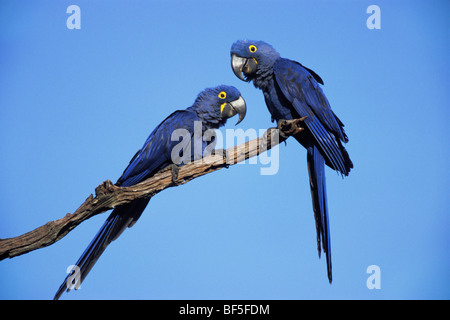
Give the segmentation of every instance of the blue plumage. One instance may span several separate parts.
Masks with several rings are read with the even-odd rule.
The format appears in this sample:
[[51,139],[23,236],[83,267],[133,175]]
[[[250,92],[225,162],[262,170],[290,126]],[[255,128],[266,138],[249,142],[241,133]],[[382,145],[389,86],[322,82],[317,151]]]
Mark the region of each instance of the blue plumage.
[[[216,141],[203,141],[203,135],[206,130],[215,129],[225,125],[227,119],[239,113],[239,123],[245,117],[246,109],[245,102],[237,89],[231,86],[220,85],[216,87],[206,89],[199,94],[192,106],[184,110],[177,110],[170,115],[154,129],[145,142],[143,146],[135,155],[116,183],[117,186],[128,187],[136,184],[150,177],[163,168],[174,163],[181,165],[188,161],[198,159],[205,151],[213,149],[209,144],[214,144]],[[83,281],[100,256],[109,244],[119,236],[126,228],[134,225],[146,207],[150,199],[139,199],[129,204],[117,207],[111,213],[97,234],[76,264],[80,272],[80,280]],[[69,291],[70,287],[67,282],[72,275],[68,275],[56,293],[55,299],[58,299],[65,290]],[[178,151],[181,143],[185,143],[183,151],[191,158],[178,162],[180,155]],[[171,136],[177,130],[187,136]],[[194,147],[200,145],[200,152]]]
[[326,185],[324,168],[325,164],[345,176],[348,175],[353,165],[343,144],[349,141],[344,131],[344,125],[331,109],[330,105],[319,84],[323,84],[323,80],[313,71],[295,61],[283,58],[272,46],[262,41],[241,40],[234,43],[231,49],[232,68],[237,77],[245,81],[253,81],[254,86],[263,91],[266,104],[272,117],[272,121],[286,119],[296,119],[307,117],[304,121],[306,129],[293,137],[307,149],[307,158],[310,181],[310,185],[317,232],[317,240],[319,256],[322,248],[326,254],[329,283],[332,281],[331,252],[327,202],[326,197]]

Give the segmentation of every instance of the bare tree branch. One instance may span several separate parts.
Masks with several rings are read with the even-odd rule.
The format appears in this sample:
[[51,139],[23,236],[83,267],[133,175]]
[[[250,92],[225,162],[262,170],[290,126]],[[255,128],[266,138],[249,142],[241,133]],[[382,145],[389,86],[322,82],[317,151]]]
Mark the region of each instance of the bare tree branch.
[[0,239],[0,260],[7,258],[12,258],[52,244],[61,239],[82,222],[96,215],[141,198],[150,198],[167,188],[184,184],[193,179],[254,157],[275,146],[288,137],[304,130],[301,126],[303,119],[285,120],[278,123],[279,130],[270,128],[262,138],[258,138],[226,150],[225,155],[213,154],[180,167],[175,180],[170,167],[164,169],[142,182],[131,187],[117,187],[109,180],[104,181],[95,190],[95,197],[91,194],[75,212],[66,214],[63,218],[48,222],[44,225],[18,237],[4,239]]

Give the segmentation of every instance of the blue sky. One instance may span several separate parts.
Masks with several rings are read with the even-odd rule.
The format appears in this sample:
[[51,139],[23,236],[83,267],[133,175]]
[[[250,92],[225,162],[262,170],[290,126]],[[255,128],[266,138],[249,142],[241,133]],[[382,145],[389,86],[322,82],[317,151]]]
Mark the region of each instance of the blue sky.
[[[327,168],[327,182],[333,261],[333,285],[327,283],[325,258],[318,260],[305,150],[293,140],[279,147],[280,165],[277,175],[260,175],[261,163],[238,165],[204,176],[180,187],[167,189],[153,198],[141,219],[106,250],[79,290],[62,296],[66,299],[450,299],[449,182],[448,110],[450,3],[446,1],[174,1],[2,1],[0,7],[0,159],[2,182],[0,186],[0,238],[17,236],[76,210],[99,183],[107,179],[115,181],[155,126],[174,110],[189,107],[202,89],[220,84],[236,85],[247,102],[247,117],[238,127],[261,129],[272,126],[261,91],[235,77],[230,68],[229,48],[235,40],[248,38],[269,41],[284,57],[296,60],[315,71],[325,80],[324,90],[335,112],[345,124],[350,141],[346,146],[356,167],[345,180]],[[66,274],[66,267],[76,262],[107,216],[103,214],[88,220],[52,246],[0,262],[0,299],[51,299]],[[73,3],[81,8],[81,30],[68,30],[66,8]],[[366,7],[374,4],[381,8],[381,30],[368,30]],[[381,289],[368,290],[366,268],[375,264],[381,269]],[[225,128],[233,128],[233,120]]]

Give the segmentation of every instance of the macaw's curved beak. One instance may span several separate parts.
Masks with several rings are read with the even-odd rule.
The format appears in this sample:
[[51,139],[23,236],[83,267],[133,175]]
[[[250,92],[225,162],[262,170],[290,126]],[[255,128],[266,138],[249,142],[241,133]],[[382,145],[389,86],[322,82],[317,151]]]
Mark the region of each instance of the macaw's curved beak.
[[[256,67],[257,63],[255,59],[253,57],[252,59],[246,58],[241,57],[235,54],[231,54],[231,64],[234,74],[240,79],[244,81],[249,81],[251,80],[247,77],[255,72],[256,72]],[[243,76],[245,75],[246,77]]]
[[240,123],[245,117],[246,113],[246,105],[245,100],[241,97],[243,96],[239,96],[239,98],[233,101],[228,103],[224,103],[221,107],[221,113],[222,117],[226,119],[229,118],[233,117],[234,115],[239,114],[239,118],[237,123],[236,124],[236,125]]

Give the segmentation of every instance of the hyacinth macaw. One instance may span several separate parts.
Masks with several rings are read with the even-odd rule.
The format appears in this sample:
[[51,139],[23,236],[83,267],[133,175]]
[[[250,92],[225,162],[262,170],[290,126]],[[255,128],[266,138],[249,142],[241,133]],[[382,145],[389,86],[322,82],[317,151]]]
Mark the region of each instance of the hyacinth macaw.
[[[182,165],[203,155],[192,149],[199,144],[204,157],[207,150],[213,150],[210,145],[215,143],[214,138],[206,142],[203,136],[206,130],[218,128],[224,126],[228,118],[239,115],[238,125],[244,118],[246,113],[246,105],[238,90],[231,86],[220,85],[216,87],[206,89],[198,95],[193,105],[183,110],[177,110],[170,115],[154,129],[145,142],[141,150],[137,152],[115,185],[122,187],[128,187],[136,184],[150,177],[163,168],[175,164]],[[148,204],[150,199],[139,199],[129,204],[117,207],[111,213],[95,237],[81,256],[76,264],[80,273],[79,278],[82,282],[105,249],[113,240],[117,239],[126,228],[134,225]],[[68,281],[77,280],[69,274],[59,288],[54,298],[58,299],[65,290],[69,291],[73,281],[68,287]],[[179,135],[173,140],[172,133],[177,129],[182,129],[181,132],[188,132],[188,138]],[[190,154],[190,158],[180,162],[180,153]],[[184,150],[178,146],[181,142],[185,145]],[[195,132],[200,124],[201,132]],[[179,152],[171,153],[177,147]],[[191,152],[185,148],[192,148]]]
[[312,70],[295,61],[280,57],[279,53],[270,45],[262,41],[241,40],[234,43],[231,48],[231,62],[233,71],[237,77],[244,81],[253,81],[254,86],[262,90],[265,100],[273,121],[297,119],[306,117],[304,121],[305,130],[294,135],[295,139],[307,149],[307,160],[314,215],[316,224],[318,252],[321,256],[321,244],[326,255],[328,279],[332,283],[332,273],[331,252],[324,163],[344,176],[348,175],[353,165],[343,143],[348,142],[348,138],[343,129],[344,125],[331,109],[330,105],[319,84],[323,84],[322,79]]

